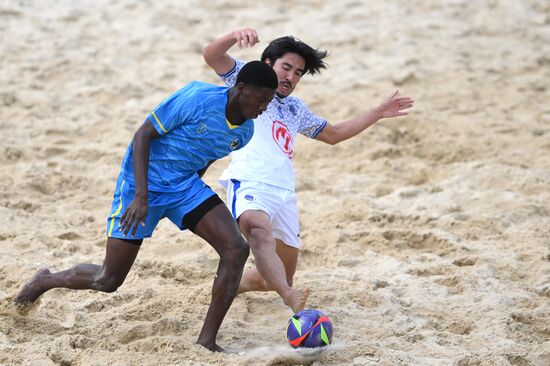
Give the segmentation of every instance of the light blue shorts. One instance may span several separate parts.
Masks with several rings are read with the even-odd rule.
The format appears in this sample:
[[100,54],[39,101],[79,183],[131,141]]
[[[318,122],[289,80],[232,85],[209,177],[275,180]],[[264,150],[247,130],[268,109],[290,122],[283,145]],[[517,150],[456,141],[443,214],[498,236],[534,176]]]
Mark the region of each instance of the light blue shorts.
[[107,236],[117,238],[135,240],[151,237],[154,230],[160,220],[166,217],[182,230],[187,229],[183,224],[183,217],[193,210],[207,199],[215,195],[215,192],[196,175],[190,178],[190,183],[185,191],[177,192],[148,192],[148,213],[145,219],[145,226],[138,225],[135,235],[131,236],[132,228],[125,237],[120,229],[120,219],[133,200],[135,195],[135,187],[120,175],[118,176],[111,211],[107,220]]

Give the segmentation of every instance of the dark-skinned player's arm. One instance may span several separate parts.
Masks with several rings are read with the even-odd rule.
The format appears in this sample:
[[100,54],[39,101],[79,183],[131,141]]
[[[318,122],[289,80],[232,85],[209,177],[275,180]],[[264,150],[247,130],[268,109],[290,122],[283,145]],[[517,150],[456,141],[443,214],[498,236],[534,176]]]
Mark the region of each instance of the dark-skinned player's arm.
[[332,125],[328,124],[319,134],[316,139],[324,142],[333,145],[357,135],[381,119],[403,116],[409,114],[405,111],[412,107],[414,102],[410,97],[404,97],[400,96],[398,91],[395,91],[381,102],[377,107],[354,118]]
[[208,45],[203,52],[203,57],[206,63],[217,73],[221,75],[231,71],[235,64],[235,62],[231,56],[227,52],[236,42],[239,48],[247,47],[252,47],[260,41],[257,34],[254,29],[247,28],[236,30],[218,38]]
[[138,225],[145,225],[144,220],[147,215],[148,209],[148,171],[150,147],[150,143],[152,140],[160,137],[160,135],[147,118],[145,123],[137,130],[132,141],[133,147],[133,159],[135,194],[134,199],[123,214],[120,221],[120,230],[126,236],[131,229],[131,236],[135,235]]

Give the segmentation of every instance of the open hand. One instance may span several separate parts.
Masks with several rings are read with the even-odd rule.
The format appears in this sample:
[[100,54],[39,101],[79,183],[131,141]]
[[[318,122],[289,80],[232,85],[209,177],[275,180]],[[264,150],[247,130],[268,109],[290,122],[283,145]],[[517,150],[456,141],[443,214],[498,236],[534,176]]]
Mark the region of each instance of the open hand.
[[397,89],[394,93],[384,99],[380,105],[376,109],[377,113],[379,114],[380,118],[388,118],[402,116],[409,114],[404,110],[411,108],[414,102],[410,97],[403,97],[399,95],[399,91]]
[[131,236],[135,236],[138,225],[145,226],[145,219],[147,215],[148,210],[148,206],[147,201],[143,202],[142,200],[134,199],[121,217],[120,222],[119,231],[123,232],[123,235],[126,236],[131,229]]
[[233,36],[239,48],[252,47],[260,41],[257,33],[254,29],[248,28],[237,30],[233,32]]

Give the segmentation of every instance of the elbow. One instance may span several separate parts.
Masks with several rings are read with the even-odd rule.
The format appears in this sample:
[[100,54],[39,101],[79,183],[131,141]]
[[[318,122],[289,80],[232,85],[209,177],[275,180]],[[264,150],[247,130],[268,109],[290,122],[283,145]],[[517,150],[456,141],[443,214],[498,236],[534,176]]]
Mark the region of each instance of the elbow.
[[339,126],[327,125],[316,138],[330,145],[335,145],[340,142],[344,139],[344,135]]
[[330,145],[335,145],[341,141],[336,134],[327,134],[323,139],[324,142]]
[[215,59],[210,51],[208,45],[203,51],[203,55],[202,53],[203,58],[207,65],[209,65],[211,68],[215,61]]
[[209,61],[209,55],[207,49],[208,51],[208,47],[206,47],[203,51],[202,55],[205,62],[208,63]]
[[205,49],[202,54],[203,58],[206,63],[206,64],[210,65],[210,61],[209,56],[206,49]]

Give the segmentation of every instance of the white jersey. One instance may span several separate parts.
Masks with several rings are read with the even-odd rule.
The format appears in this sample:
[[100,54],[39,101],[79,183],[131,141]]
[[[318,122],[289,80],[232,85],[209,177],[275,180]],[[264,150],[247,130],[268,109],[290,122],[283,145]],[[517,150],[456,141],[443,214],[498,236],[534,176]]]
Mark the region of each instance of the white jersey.
[[[230,154],[231,160],[230,164],[220,177],[220,183],[227,189],[227,182],[231,179],[242,181],[255,181],[273,185],[294,191],[295,175],[292,163],[293,151],[296,135],[300,133],[311,138],[316,138],[326,125],[327,121],[315,115],[299,98],[292,96],[280,98],[276,95],[268,106],[267,110],[254,120],[254,133],[252,138],[246,146]],[[235,60],[235,67],[227,73],[220,76],[227,86],[235,85],[238,72],[245,63],[239,60]]]

